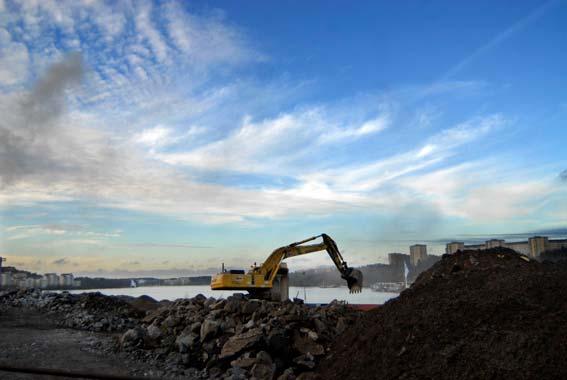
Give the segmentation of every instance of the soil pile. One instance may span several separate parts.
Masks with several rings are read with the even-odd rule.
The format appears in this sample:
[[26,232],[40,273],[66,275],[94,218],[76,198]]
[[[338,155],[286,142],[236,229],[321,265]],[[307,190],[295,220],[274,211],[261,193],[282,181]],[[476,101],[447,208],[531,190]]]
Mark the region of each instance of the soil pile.
[[336,302],[326,307],[314,308],[290,301],[281,303],[250,299],[239,293],[224,299],[207,298],[201,295],[188,299],[181,299],[149,313],[136,328],[126,331],[120,339],[120,348],[134,357],[163,369],[165,375],[210,378],[245,379],[251,378],[262,379],[292,379],[299,374],[312,371],[316,364],[327,352],[335,337],[352,326],[360,314],[344,305]]
[[17,307],[30,308],[58,316],[58,326],[84,330],[109,332],[118,331],[123,331],[136,325],[139,319],[143,317],[145,313],[129,303],[116,297],[109,297],[97,292],[93,293],[71,294],[67,292],[56,293],[52,292],[43,292],[37,288],[0,292],[0,307]]
[[497,248],[484,251],[467,251],[445,256],[429,270],[421,274],[411,288],[379,309],[367,313],[356,325],[337,338],[332,351],[319,366],[322,378],[329,379],[359,378],[376,379],[483,379],[498,378],[529,379],[567,379],[567,270],[565,266],[533,261],[508,249]]

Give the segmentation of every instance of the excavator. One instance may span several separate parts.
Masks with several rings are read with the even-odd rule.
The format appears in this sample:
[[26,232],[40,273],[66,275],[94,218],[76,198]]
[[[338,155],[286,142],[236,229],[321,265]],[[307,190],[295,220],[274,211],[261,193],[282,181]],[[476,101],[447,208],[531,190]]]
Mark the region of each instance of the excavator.
[[[289,299],[289,292],[288,269],[286,264],[281,262],[285,259],[320,251],[326,250],[346,283],[351,293],[358,293],[362,291],[362,283],[363,277],[361,271],[348,266],[344,260],[335,242],[326,234],[321,234],[275,249],[263,264],[257,266],[256,262],[247,273],[243,270],[226,270],[222,264],[222,271],[211,279],[211,290],[246,290],[253,298],[266,299],[274,301],[283,301]],[[321,243],[308,245],[304,244],[319,238],[323,239]]]

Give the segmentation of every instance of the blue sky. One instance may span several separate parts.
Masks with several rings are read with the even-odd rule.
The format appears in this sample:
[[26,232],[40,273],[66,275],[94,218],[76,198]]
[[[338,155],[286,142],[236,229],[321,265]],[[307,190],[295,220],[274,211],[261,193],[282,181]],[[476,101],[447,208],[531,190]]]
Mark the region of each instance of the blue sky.
[[[63,1],[19,2],[0,0],[0,218],[0,253],[9,263],[34,270],[112,275],[203,273],[224,263],[242,267],[261,260],[275,247],[325,231],[335,238],[351,264],[383,262],[390,251],[406,251],[411,243],[428,242],[431,253],[441,253],[446,239],[532,232],[563,228],[567,225],[566,80],[567,3],[559,1],[489,2],[287,2]],[[323,254],[294,259],[290,267],[301,268],[329,264]]]

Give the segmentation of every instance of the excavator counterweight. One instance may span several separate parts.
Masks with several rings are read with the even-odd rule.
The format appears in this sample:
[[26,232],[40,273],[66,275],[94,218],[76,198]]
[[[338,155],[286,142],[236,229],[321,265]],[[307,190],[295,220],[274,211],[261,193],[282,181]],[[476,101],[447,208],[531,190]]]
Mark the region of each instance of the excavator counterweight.
[[[278,248],[259,266],[254,265],[248,272],[241,270],[224,270],[212,278],[211,289],[216,290],[247,290],[253,297],[277,300],[283,300],[288,299],[288,272],[286,264],[281,262],[285,259],[320,251],[326,250],[345,281],[351,293],[359,293],[362,289],[363,277],[361,271],[348,266],[344,260],[335,242],[327,234],[322,234]],[[322,237],[322,242],[318,244],[304,244]]]

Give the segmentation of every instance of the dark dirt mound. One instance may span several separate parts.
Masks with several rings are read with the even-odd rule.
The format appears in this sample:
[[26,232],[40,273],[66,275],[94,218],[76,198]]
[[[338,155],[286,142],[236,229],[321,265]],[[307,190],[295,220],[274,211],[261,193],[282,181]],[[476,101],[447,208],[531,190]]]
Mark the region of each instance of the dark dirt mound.
[[497,248],[485,251],[467,251],[445,256],[429,270],[421,274],[412,287],[379,309],[370,312],[356,325],[337,338],[331,354],[319,366],[321,377],[328,379],[362,378],[375,379],[488,379],[504,378],[517,379],[567,379],[567,268],[555,264],[535,262],[508,249]]

